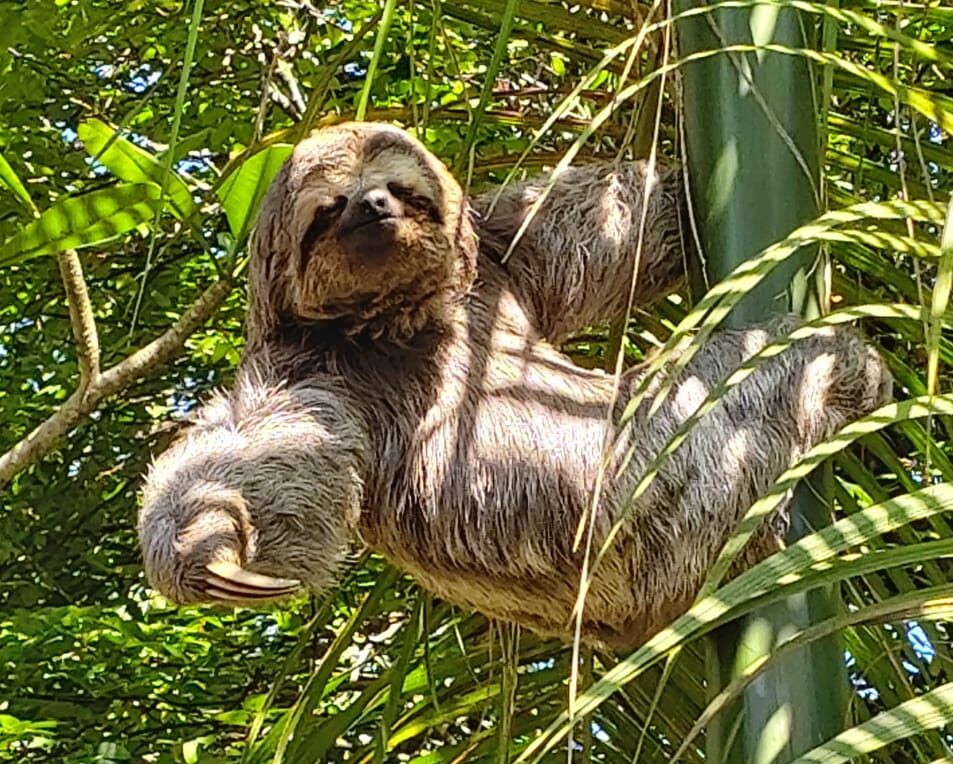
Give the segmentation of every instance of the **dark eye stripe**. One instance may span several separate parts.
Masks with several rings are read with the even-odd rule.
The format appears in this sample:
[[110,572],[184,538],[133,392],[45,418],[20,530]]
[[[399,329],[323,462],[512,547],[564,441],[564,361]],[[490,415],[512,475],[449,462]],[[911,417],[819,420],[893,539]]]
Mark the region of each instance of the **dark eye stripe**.
[[332,205],[318,208],[315,212],[313,220],[302,237],[300,245],[300,271],[304,273],[313,248],[322,235],[328,231],[337,217],[345,208],[347,201],[346,197],[341,196],[336,198]]
[[436,203],[429,198],[417,193],[411,188],[395,182],[392,182],[388,184],[388,190],[397,198],[414,208],[423,212],[431,219],[438,223],[443,223],[443,218],[442,212]]

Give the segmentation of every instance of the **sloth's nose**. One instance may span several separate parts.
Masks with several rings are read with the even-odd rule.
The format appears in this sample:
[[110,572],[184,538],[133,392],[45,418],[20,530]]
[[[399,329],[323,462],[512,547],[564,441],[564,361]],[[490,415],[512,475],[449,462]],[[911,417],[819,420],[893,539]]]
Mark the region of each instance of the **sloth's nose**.
[[386,189],[375,187],[365,191],[351,202],[345,210],[341,223],[341,230],[343,234],[347,234],[366,225],[398,217],[400,212],[394,199]]
[[375,188],[366,192],[361,201],[361,203],[367,213],[372,215],[385,216],[392,214],[390,200],[390,195],[383,189]]

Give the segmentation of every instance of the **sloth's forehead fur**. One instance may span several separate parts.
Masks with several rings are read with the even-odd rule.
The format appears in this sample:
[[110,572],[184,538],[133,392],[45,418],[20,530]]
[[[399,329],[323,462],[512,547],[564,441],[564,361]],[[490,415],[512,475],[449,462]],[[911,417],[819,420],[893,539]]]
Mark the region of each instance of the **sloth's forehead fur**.
[[344,123],[319,130],[296,146],[288,166],[287,189],[296,207],[302,202],[331,201],[340,196],[349,197],[361,188],[385,187],[390,183],[397,183],[419,195],[428,197],[440,205],[457,202],[462,195],[458,185],[441,162],[411,135],[394,126],[371,123]]

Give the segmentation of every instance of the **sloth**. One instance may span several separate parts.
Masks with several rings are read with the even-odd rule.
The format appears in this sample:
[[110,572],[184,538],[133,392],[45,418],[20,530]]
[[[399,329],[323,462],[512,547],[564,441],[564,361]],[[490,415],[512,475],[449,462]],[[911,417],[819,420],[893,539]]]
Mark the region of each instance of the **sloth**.
[[[640,366],[620,377],[576,366],[556,347],[574,333],[618,314],[628,303],[645,306],[678,286],[685,252],[679,221],[685,198],[675,170],[653,171],[643,162],[595,163],[469,199],[441,162],[413,137],[392,126],[350,123],[319,131],[298,145],[266,195],[252,240],[246,346],[234,386],[205,403],[175,443],[155,460],[146,480],[138,527],[148,580],[173,602],[257,605],[334,587],[358,542],[383,555],[439,597],[548,635],[569,636],[586,553],[574,542],[581,524],[590,523],[594,549],[600,550],[617,522],[619,531],[592,572],[582,615],[584,640],[620,650],[637,646],[689,607],[717,554],[750,505],[806,450],[888,398],[891,383],[882,360],[850,329],[813,334],[760,364],[742,383],[730,389],[670,456],[638,499],[629,499],[650,463],[712,390],[753,354],[797,325],[790,317],[745,330],[716,332],[672,379],[664,396],[657,376],[630,418],[622,414],[648,373]],[[750,543],[738,565],[749,565],[777,549],[786,520],[784,504]]]

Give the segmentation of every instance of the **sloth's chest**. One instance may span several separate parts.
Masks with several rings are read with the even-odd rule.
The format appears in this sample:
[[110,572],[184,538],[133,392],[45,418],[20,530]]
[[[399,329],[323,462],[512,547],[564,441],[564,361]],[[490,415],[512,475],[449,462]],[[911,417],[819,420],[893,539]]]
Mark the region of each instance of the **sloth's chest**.
[[[425,569],[491,570],[496,573],[532,571],[544,576],[573,563],[572,544],[582,511],[587,506],[605,443],[608,394],[594,378],[556,358],[539,358],[540,351],[521,356],[491,346],[492,353],[448,353],[425,380],[408,375],[401,383],[400,406],[387,403],[399,399],[382,391],[379,404],[370,414],[372,451],[366,476],[362,534],[372,546],[407,565]],[[548,544],[540,545],[541,528]]]

